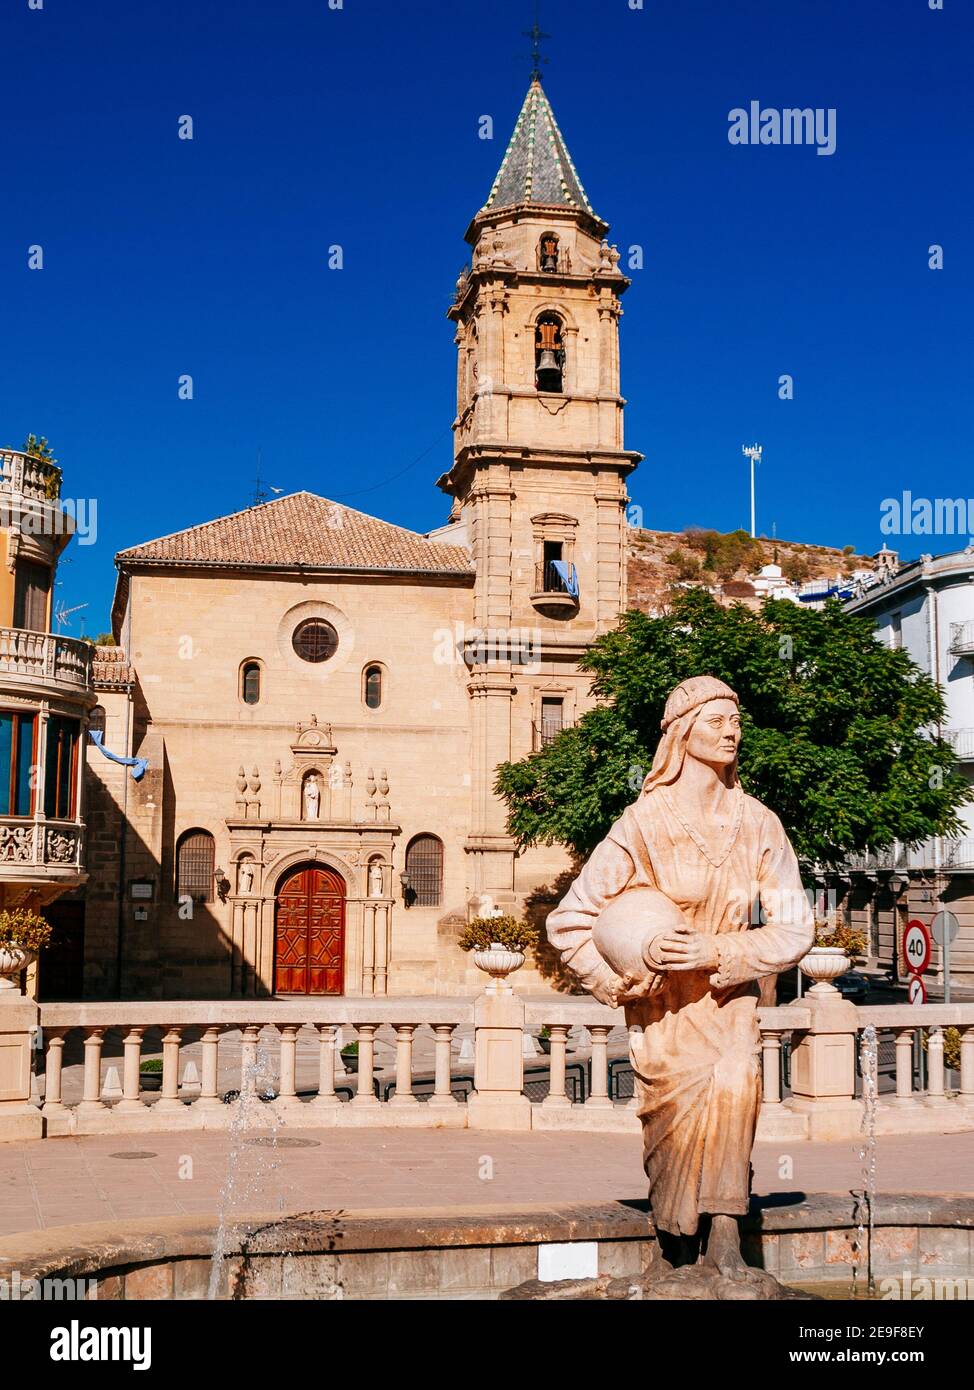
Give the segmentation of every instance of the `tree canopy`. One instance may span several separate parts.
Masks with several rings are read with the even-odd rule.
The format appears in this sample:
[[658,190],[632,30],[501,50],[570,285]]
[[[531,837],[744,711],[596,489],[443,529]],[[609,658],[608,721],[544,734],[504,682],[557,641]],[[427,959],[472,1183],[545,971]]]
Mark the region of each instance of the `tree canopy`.
[[742,734],[739,767],[743,788],[779,814],[804,867],[837,865],[850,853],[960,832],[957,811],[973,792],[956,770],[951,746],[935,732],[946,714],[940,688],[902,651],[879,643],[871,620],[848,613],[834,600],[817,612],[783,600],[767,600],[759,613],[740,605],[724,609],[704,590],[686,590],[661,617],[628,611],[618,628],[598,639],[580,664],[591,673],[598,704],[541,751],[498,769],[496,789],[508,802],[510,832],[521,844],[561,842],[580,855],[588,854],[639,791],[659,739],[663,706],[672,687],[692,675],[710,674],[726,681],[741,698]]

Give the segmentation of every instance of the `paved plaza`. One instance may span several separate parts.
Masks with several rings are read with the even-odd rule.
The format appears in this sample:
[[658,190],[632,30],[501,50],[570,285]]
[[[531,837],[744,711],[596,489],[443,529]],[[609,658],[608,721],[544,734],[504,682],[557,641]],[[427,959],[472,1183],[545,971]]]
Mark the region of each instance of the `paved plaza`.
[[[230,1172],[233,1176],[228,1209],[235,1212],[464,1206],[514,1202],[549,1203],[646,1197],[638,1135],[358,1129],[301,1130],[282,1125],[277,1131],[221,1132],[74,1137],[0,1145],[0,1239],[26,1231],[91,1221],[122,1221],[164,1215],[204,1215],[220,1211]],[[877,1192],[974,1193],[974,1132],[939,1136],[887,1136],[878,1140]],[[755,1193],[841,1193],[864,1186],[857,1144],[757,1144],[754,1151]]]

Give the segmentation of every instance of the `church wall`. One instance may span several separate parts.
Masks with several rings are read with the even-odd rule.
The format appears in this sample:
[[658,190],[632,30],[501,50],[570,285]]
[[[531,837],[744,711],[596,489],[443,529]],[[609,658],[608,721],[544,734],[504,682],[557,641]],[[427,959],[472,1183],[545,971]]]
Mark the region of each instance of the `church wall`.
[[[319,580],[159,571],[132,578],[130,648],[138,683],[133,748],[144,752],[151,741],[161,766],[156,793],[129,786],[128,876],[149,869],[159,885],[145,923],[134,923],[130,903],[125,904],[129,993],[154,990],[169,998],[228,993],[232,903],[216,901],[194,907],[192,920],[182,920],[174,900],[174,845],[184,831],[198,827],[215,835],[215,864],[227,870],[232,840],[226,822],[237,815],[237,769],[259,773],[258,822],[275,819],[275,760],[287,773],[297,723],[331,724],[338,769],[351,763],[351,819],[367,819],[367,769],[389,774],[389,820],[402,828],[395,838],[391,884],[394,902],[389,992],[423,992],[433,989],[438,919],[451,908],[466,911],[466,867],[462,844],[470,813],[467,670],[452,652],[471,619],[471,590],[460,583]],[[119,857],[111,852],[122,770],[107,762],[93,779],[104,838],[93,867],[91,947],[109,946]],[[444,891],[439,908],[402,907],[400,881],[407,843],[417,833],[436,833],[444,842]],[[331,660],[315,666],[300,660],[289,646],[295,622],[314,615],[325,617],[339,631],[339,649]],[[239,668],[247,658],[262,663],[261,701],[249,706],[240,699]],[[375,660],[384,669],[384,698],[379,710],[365,708],[362,669]],[[349,884],[349,898],[366,893],[362,882]],[[157,964],[143,957],[142,938],[149,942]],[[110,736],[119,747],[125,733],[113,726]]]

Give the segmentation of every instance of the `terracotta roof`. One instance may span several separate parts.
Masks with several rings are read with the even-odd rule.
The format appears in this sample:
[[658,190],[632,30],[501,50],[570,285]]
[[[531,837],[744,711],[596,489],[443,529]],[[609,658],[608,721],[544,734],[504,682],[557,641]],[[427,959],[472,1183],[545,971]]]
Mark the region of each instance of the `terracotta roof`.
[[549,206],[564,206],[595,215],[576,171],[546,95],[539,81],[535,79],[531,83],[501,165],[486,203],[484,210],[525,203]]
[[473,573],[472,561],[465,548],[431,542],[423,536],[307,492],[299,492],[118,552],[115,562],[122,568],[132,565],[175,565],[195,567],[242,567],[454,574]]
[[116,646],[96,646],[93,653],[92,676],[93,683],[96,689],[109,688],[127,685],[133,680],[133,674],[127,661],[124,649]]

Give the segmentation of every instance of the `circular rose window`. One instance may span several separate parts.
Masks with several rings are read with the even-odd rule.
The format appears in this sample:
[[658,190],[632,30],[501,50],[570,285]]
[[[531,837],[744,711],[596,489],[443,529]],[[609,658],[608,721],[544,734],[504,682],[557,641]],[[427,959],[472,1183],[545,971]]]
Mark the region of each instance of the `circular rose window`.
[[292,637],[292,645],[297,655],[307,662],[319,663],[330,659],[337,650],[339,641],[337,632],[331,624],[319,618],[312,618],[301,623],[295,630]]

